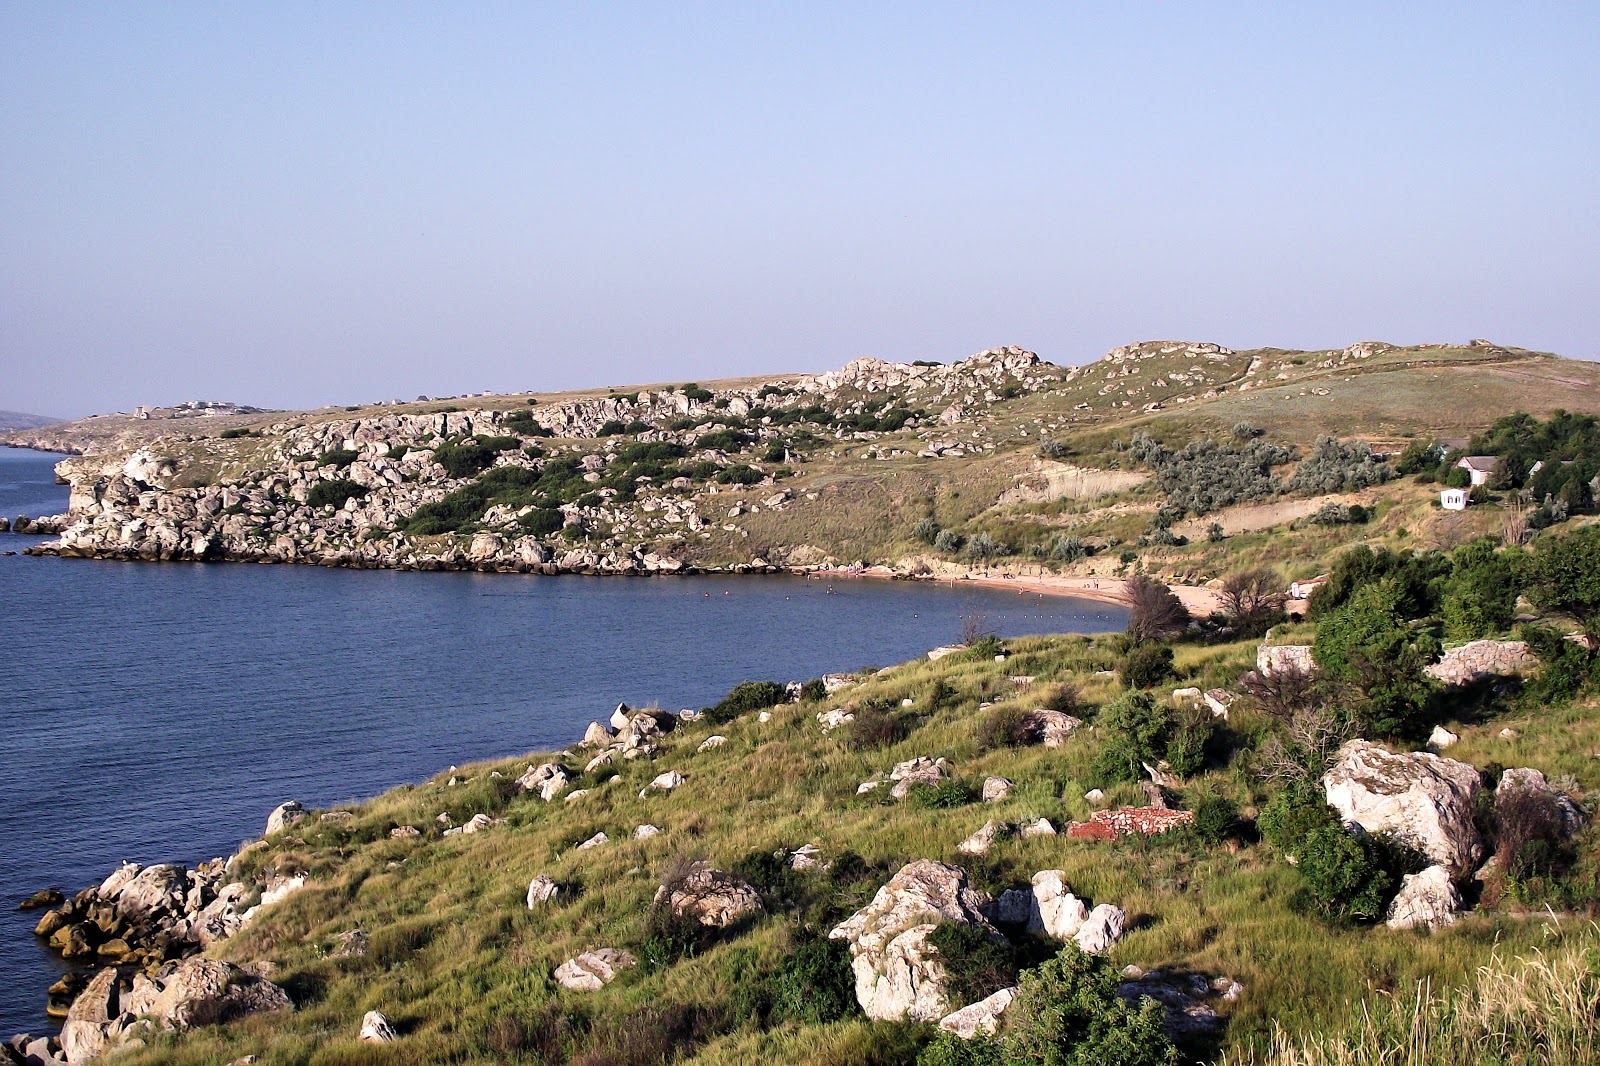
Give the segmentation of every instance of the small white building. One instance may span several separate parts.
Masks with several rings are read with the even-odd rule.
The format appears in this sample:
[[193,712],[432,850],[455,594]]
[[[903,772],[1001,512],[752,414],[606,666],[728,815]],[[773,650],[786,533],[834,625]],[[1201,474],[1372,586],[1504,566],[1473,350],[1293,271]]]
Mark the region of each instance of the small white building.
[[1462,488],[1446,488],[1440,492],[1440,503],[1442,508],[1447,510],[1462,511],[1467,508],[1469,501],[1469,490]]
[[1492,456],[1467,456],[1458,460],[1457,467],[1465,469],[1469,472],[1471,486],[1475,487],[1485,485],[1491,476],[1499,457]]

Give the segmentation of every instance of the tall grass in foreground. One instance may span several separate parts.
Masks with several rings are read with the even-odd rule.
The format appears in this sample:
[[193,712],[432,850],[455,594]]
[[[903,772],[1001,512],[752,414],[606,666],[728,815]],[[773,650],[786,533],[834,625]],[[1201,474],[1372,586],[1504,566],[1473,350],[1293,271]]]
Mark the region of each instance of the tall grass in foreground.
[[1452,992],[1437,993],[1424,981],[1411,994],[1375,996],[1361,1004],[1360,1016],[1339,1033],[1293,1036],[1278,1028],[1265,1058],[1227,1056],[1222,1066],[1514,1066],[1594,1066],[1600,1059],[1600,929],[1592,924],[1583,935],[1546,953],[1537,949],[1508,965],[1498,958],[1478,969],[1475,982]]

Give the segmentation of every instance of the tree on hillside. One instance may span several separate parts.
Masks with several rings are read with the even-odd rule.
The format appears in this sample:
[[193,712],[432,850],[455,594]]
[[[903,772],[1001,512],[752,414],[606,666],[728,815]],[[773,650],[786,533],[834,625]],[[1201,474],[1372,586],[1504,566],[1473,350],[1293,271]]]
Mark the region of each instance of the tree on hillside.
[[1365,697],[1362,713],[1374,731],[1385,736],[1400,733],[1415,725],[1430,693],[1423,668],[1437,656],[1437,644],[1425,630],[1410,625],[1402,608],[1405,596],[1402,582],[1391,576],[1378,581],[1360,586],[1349,601],[1318,620],[1313,656],[1322,673],[1329,679],[1353,684]]
[[1287,597],[1280,577],[1271,567],[1258,567],[1233,574],[1224,579],[1219,597],[1223,613],[1241,630],[1254,631],[1281,612]]
[[1127,632],[1137,643],[1176,635],[1184,631],[1190,621],[1189,612],[1166,585],[1150,576],[1140,574],[1124,581],[1124,593],[1130,605],[1131,611]]
[[1469,641],[1487,637],[1510,629],[1520,588],[1515,561],[1521,552],[1497,552],[1494,538],[1484,538],[1459,548],[1453,555],[1454,570],[1444,586],[1441,605],[1447,639],[1454,641]]
[[1563,536],[1542,538],[1529,566],[1527,596],[1533,603],[1543,609],[1567,615],[1577,621],[1590,641],[1591,653],[1600,645],[1600,526],[1592,526]]

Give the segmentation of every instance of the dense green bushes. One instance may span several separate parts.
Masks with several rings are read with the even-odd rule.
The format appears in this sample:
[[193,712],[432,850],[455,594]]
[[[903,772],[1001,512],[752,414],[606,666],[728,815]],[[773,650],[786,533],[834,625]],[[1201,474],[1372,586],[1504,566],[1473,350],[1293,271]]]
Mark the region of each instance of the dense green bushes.
[[725,724],[742,714],[774,706],[786,700],[786,691],[784,685],[771,681],[747,681],[739,684],[714,706],[705,709],[704,714],[707,720],[715,724]]
[[340,509],[349,499],[364,497],[368,491],[365,487],[346,479],[333,479],[314,482],[308,491],[306,505],[314,510],[329,506]]
[[918,1056],[917,1066],[1174,1066],[1178,1052],[1164,1032],[1162,1006],[1147,998],[1135,1009],[1118,995],[1120,980],[1117,968],[1106,958],[1086,955],[1070,945],[1053,958],[1020,974],[1018,994],[1005,1015],[1005,1030],[999,1038],[980,1037],[965,1042],[951,1034],[941,1034]]

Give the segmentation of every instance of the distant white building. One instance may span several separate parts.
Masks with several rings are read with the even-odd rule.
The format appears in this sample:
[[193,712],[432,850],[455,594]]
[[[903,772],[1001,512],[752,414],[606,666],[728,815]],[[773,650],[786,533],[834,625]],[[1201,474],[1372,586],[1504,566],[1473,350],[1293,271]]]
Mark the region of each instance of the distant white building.
[[1499,458],[1495,456],[1465,456],[1457,462],[1457,467],[1465,469],[1469,472],[1471,486],[1476,487],[1487,483]]
[[1462,511],[1467,508],[1469,501],[1469,490],[1461,488],[1448,488],[1441,491],[1440,498],[1441,508],[1448,510]]

